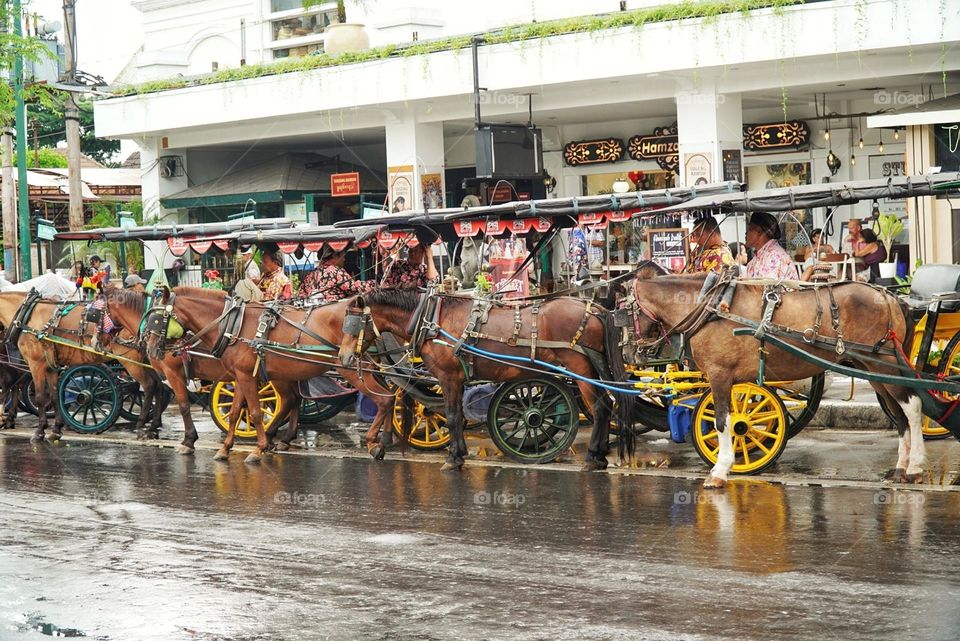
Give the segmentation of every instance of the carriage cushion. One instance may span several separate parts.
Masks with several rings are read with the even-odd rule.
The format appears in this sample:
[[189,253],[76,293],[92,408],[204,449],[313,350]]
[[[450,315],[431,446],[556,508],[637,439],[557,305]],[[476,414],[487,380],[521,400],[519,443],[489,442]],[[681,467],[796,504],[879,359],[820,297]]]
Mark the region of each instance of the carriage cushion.
[[[907,304],[914,308],[925,308],[932,302],[935,295],[954,292],[960,292],[960,265],[936,264],[920,266],[913,275],[910,292],[906,298]],[[952,312],[960,310],[960,300],[944,300],[941,305],[941,311]]]

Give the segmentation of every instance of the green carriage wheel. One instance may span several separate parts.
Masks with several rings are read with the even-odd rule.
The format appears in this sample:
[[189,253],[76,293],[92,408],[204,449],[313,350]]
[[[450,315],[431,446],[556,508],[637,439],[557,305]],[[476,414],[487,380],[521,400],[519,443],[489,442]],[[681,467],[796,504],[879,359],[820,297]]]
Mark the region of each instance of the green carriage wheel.
[[344,409],[354,402],[355,395],[350,394],[324,399],[310,399],[306,398],[302,399],[300,408],[299,417],[299,422],[310,424],[319,423],[330,419],[337,415]]
[[488,411],[487,430],[492,440],[505,455],[515,461],[526,464],[545,463],[553,461],[570,447],[576,438],[579,427],[579,414],[577,401],[568,388],[558,380],[542,378],[503,383],[494,395]]
[[97,365],[80,365],[69,369],[61,375],[58,387],[58,400],[65,425],[71,430],[81,433],[99,433],[111,427],[115,421],[120,407],[119,394],[115,378],[108,369]]

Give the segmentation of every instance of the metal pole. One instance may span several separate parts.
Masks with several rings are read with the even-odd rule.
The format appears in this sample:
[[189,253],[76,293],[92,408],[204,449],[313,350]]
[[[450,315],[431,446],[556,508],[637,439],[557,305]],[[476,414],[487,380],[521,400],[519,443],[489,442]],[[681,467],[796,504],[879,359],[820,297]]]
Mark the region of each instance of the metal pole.
[[[69,201],[68,220],[69,230],[74,231],[82,229],[85,223],[81,182],[81,158],[79,113],[74,92],[68,92],[65,108],[65,121],[68,167]],[[76,31],[75,0],[62,0],[65,20],[65,82],[73,85],[76,81]]]
[[471,39],[472,62],[473,72],[473,91],[475,118],[475,128],[479,129],[482,125],[480,99],[479,73],[478,54],[478,47],[482,40],[481,38],[476,36]]
[[[18,175],[18,217],[20,249],[20,280],[29,280],[32,275],[30,218],[29,207],[29,188],[27,180],[27,159],[26,112],[23,94],[23,56],[18,53],[15,58],[14,73],[15,120]],[[15,36],[19,40],[23,35],[21,0],[13,0],[13,19]]]
[[[121,281],[125,280],[128,274],[125,246],[125,241],[119,241],[119,259],[120,263],[119,268],[121,276]],[[120,217],[121,206],[118,204],[114,206],[117,214],[117,222],[119,226],[121,224]]]

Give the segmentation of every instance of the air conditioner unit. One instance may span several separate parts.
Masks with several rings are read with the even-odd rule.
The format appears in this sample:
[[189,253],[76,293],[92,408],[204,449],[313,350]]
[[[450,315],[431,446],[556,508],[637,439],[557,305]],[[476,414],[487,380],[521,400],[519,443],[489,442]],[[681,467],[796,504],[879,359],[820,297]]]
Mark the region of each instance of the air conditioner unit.
[[181,156],[163,156],[158,159],[158,172],[162,178],[169,179],[182,176],[184,175]]

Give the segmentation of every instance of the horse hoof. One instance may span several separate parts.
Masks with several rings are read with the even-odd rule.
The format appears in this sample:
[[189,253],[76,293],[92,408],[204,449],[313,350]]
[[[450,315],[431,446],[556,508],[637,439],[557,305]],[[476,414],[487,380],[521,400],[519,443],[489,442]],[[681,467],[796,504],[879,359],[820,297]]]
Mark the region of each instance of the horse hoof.
[[370,449],[369,452],[372,458],[377,461],[382,461],[385,457],[385,449],[382,445],[377,445]]
[[62,434],[55,432],[54,432],[49,435],[48,435],[47,439],[52,443],[56,443],[60,441],[62,437]]
[[274,449],[279,452],[287,451],[291,448],[289,444],[281,441],[274,444]]
[[890,476],[890,480],[895,483],[908,483],[907,476],[905,469],[901,468],[896,468]]
[[188,446],[181,444],[176,447],[175,450],[178,454],[185,455],[190,455],[194,454],[195,450],[193,447]]
[[581,471],[586,472],[602,471],[607,469],[608,463],[606,459],[591,459],[586,461],[584,465],[582,466]]
[[910,484],[922,484],[924,480],[923,473],[909,474],[905,474],[904,478],[904,482]]
[[229,457],[228,453],[221,450],[218,450],[216,454],[214,455],[213,460],[218,461],[227,461]]
[[453,464],[445,461],[441,468],[441,472],[456,471],[460,471],[462,467],[462,464]]
[[721,489],[725,487],[728,481],[713,476],[709,476],[705,481],[703,485],[704,489]]
[[262,460],[262,456],[255,453],[251,453],[245,458],[245,463],[250,464],[259,464]]

